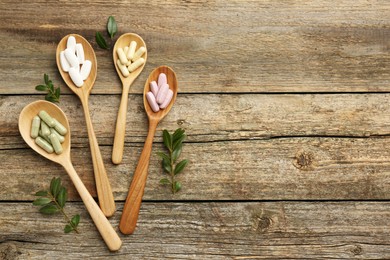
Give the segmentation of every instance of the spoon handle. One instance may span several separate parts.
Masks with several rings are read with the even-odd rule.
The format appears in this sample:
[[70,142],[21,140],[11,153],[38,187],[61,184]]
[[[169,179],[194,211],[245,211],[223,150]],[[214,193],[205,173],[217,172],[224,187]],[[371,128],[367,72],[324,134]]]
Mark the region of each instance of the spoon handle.
[[112,251],[116,251],[120,249],[122,242],[118,235],[113,228],[110,223],[104,215],[97,204],[84,185],[76,172],[69,159],[62,164],[68,174],[74,185],[85,205],[91,217],[108,248]]
[[129,189],[128,195],[125,203],[120,222],[119,227],[120,231],[124,234],[131,234],[134,232],[138,218],[140,208],[148,173],[149,162],[152,148],[153,140],[155,134],[158,121],[149,120],[149,129],[142,153],[141,153],[139,161],[133,176],[133,179]]
[[82,99],[82,104],[84,111],[88,133],[90,147],[95,179],[97,193],[100,207],[103,212],[105,216],[109,217],[113,215],[116,209],[115,203],[111,187],[108,178],[99,147],[93,127],[89,111],[88,100],[87,96]]
[[131,85],[125,85],[124,83],[121,99],[120,105],[119,109],[116,123],[116,127],[114,139],[112,157],[112,163],[117,164],[121,163],[123,155],[124,145],[125,132],[126,124],[126,119],[128,103],[128,97],[130,86]]

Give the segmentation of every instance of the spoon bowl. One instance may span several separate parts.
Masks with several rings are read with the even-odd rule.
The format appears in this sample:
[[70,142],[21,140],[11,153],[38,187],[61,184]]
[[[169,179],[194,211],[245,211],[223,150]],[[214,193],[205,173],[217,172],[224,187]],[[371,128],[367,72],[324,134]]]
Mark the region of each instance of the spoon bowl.
[[[172,107],[176,99],[178,90],[178,86],[175,72],[169,66],[160,66],[151,72],[145,84],[143,98],[145,110],[148,116],[149,126],[148,134],[138,164],[134,173],[122,214],[119,226],[120,231],[124,234],[131,234],[134,232],[138,218],[139,212],[146,183],[151,152],[154,137],[158,123],[166,116]],[[166,108],[157,112],[153,112],[146,98],[146,95],[150,89],[149,85],[151,81],[157,80],[160,73],[165,73],[167,77],[167,82],[174,94],[170,103]]]
[[113,49],[113,60],[115,68],[120,79],[123,87],[120,105],[117,118],[116,125],[113,148],[112,161],[115,165],[121,163],[123,155],[125,132],[126,122],[126,118],[128,102],[128,96],[131,84],[132,84],[142,71],[146,63],[147,59],[147,50],[142,56],[145,60],[144,64],[143,64],[134,71],[130,73],[128,77],[124,77],[121,72],[117,65],[118,56],[117,53],[118,48],[123,48],[129,45],[131,41],[135,41],[137,44],[136,50],[141,47],[146,47],[146,45],[142,38],[138,35],[133,33],[127,33],[120,36],[116,42]]
[[[67,172],[75,187],[84,203],[96,226],[102,237],[111,251],[119,250],[122,243],[119,237],[82,182],[75,170],[71,162],[70,155],[70,147],[71,149],[70,139],[71,133],[69,124],[65,114],[59,107],[47,101],[36,101],[24,107],[19,116],[19,130],[21,135],[27,144],[35,151],[42,156],[63,166]],[[34,140],[30,135],[32,120],[41,110],[45,110],[50,116],[56,119],[67,128],[68,132],[65,136],[65,140],[62,145],[63,147],[63,153],[58,155],[54,153],[49,154],[37,145],[36,145]]]

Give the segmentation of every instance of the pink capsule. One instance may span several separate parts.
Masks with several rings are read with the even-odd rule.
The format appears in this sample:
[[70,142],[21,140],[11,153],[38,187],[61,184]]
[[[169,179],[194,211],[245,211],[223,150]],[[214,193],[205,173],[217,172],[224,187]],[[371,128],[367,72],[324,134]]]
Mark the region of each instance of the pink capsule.
[[165,99],[161,105],[160,106],[161,109],[165,109],[170,103],[172,99],[173,95],[173,91],[170,89],[169,89]]
[[166,74],[162,73],[160,73],[158,79],[158,85],[161,89],[161,85],[162,86],[165,84],[167,84],[167,79]]
[[159,106],[156,101],[156,99],[152,92],[150,90],[146,95],[146,97],[151,108],[154,112],[158,112],[159,110]]
[[157,96],[157,95],[159,88],[156,82],[157,81],[154,81],[150,82],[150,89],[154,95],[156,98]]
[[166,97],[169,89],[169,85],[167,84],[165,84],[160,87],[156,97],[156,100],[158,104],[162,104]]

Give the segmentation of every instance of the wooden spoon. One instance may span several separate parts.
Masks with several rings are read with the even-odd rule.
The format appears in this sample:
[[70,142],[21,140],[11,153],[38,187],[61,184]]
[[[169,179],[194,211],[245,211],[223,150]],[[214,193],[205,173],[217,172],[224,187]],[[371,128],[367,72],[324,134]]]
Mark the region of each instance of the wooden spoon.
[[137,44],[136,50],[142,46],[146,48],[146,45],[142,38],[139,35],[131,33],[126,33],[119,37],[113,49],[113,61],[118,75],[122,83],[123,88],[121,100],[116,123],[116,128],[115,132],[113,148],[112,157],[112,161],[115,165],[121,163],[123,155],[126,121],[126,117],[128,102],[128,96],[130,87],[133,82],[138,76],[142,71],[146,63],[147,59],[147,50],[142,57],[145,59],[145,63],[137,69],[130,73],[129,77],[124,77],[121,72],[117,65],[118,56],[117,51],[118,48],[123,48],[129,45],[131,41],[135,41]]
[[[176,99],[178,88],[176,76],[175,72],[170,67],[164,66],[160,66],[151,72],[145,84],[143,98],[144,105],[149,123],[149,128],[146,140],[138,164],[134,173],[122,214],[119,226],[120,231],[124,234],[132,234],[135,229],[146,182],[148,173],[149,162],[151,153],[153,140],[158,123],[166,116],[172,107]],[[150,91],[149,82],[157,80],[160,73],[165,73],[167,77],[167,81],[174,94],[170,103],[167,108],[164,109],[157,112],[153,112],[146,98],[146,94]]]
[[[91,46],[86,39],[79,35],[75,34],[71,34],[64,37],[58,44],[56,54],[56,60],[59,71],[65,83],[80,99],[84,112],[88,133],[90,148],[94,171],[96,187],[98,197],[100,206],[105,216],[112,216],[116,210],[115,203],[112,191],[103,162],[100,150],[94,131],[89,111],[88,99],[96,78],[97,72],[97,63],[95,54]],[[69,36],[74,36],[77,43],[81,43],[83,47],[85,59],[91,61],[92,65],[91,71],[89,77],[84,82],[83,86],[79,88],[72,81],[68,73],[62,70],[60,62],[60,52],[66,49],[67,40]]]
[[[19,130],[24,140],[31,148],[44,157],[61,165],[64,167],[78,192],[96,226],[108,247],[112,252],[120,249],[122,243],[121,240],[99,207],[82,182],[75,170],[71,162],[70,153],[70,129],[68,121],[65,114],[58,106],[46,101],[41,100],[30,103],[22,110],[19,117]],[[59,155],[53,153],[49,154],[35,143],[34,139],[30,137],[31,125],[33,117],[37,115],[41,110],[45,110],[50,115],[57,120],[68,129],[68,133],[65,136],[65,140],[62,144],[64,152]]]

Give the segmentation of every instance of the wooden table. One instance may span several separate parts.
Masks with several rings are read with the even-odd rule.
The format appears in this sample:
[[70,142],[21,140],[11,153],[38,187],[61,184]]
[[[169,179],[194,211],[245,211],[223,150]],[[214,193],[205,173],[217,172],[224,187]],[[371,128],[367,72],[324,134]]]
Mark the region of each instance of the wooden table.
[[[390,254],[390,83],[390,4],[388,0],[299,1],[169,1],[150,3],[146,1],[4,1],[0,2],[0,179],[0,259],[79,259],[115,257],[119,259],[200,259],[327,258],[390,259]],[[46,160],[27,147],[19,134],[17,122],[21,109],[31,102],[45,97],[33,88],[42,82],[45,72],[62,91],[60,106],[68,116],[72,130],[72,161],[81,178],[92,194],[96,196],[86,125],[79,100],[64,84],[57,70],[55,59],[56,44],[68,33],[80,33],[94,46],[98,62],[98,77],[90,100],[91,116],[117,204],[117,213],[109,220],[117,231],[124,201],[147,133],[147,122],[142,103],[143,85],[149,73],[157,66],[169,65],[177,72],[179,83],[179,92],[176,104],[158,128],[153,148],[148,180],[136,232],[128,236],[120,234],[124,244],[119,252],[111,253],[107,249],[64,170],[60,166]],[[148,47],[148,60],[144,71],[132,86],[129,100],[124,161],[117,166],[110,163],[115,122],[120,100],[121,85],[114,68],[111,50],[100,50],[95,41],[95,31],[104,32],[108,15],[115,15],[120,33],[133,32],[142,36]],[[174,196],[157,182],[164,176],[156,152],[162,150],[162,129],[172,131],[179,127],[185,128],[187,135],[182,156],[192,162],[179,178],[184,188]],[[37,190],[46,188],[52,177],[60,177],[69,190],[69,202],[65,208],[71,214],[81,213],[80,234],[63,234],[64,221],[61,215],[43,216],[31,203]]]

